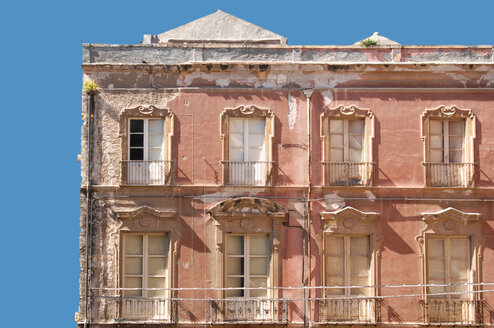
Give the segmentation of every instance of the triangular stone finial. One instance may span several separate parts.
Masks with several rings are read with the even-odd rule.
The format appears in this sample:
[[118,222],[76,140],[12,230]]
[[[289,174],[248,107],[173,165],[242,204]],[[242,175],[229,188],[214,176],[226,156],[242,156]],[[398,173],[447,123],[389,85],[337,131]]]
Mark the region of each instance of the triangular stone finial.
[[375,41],[377,46],[384,46],[397,45],[401,45],[397,42],[390,39],[379,34],[379,32],[374,32],[372,35],[366,38],[355,43],[353,44],[355,45],[362,46],[366,46],[362,43],[368,40]]
[[218,9],[215,13],[203,17],[171,30],[155,36],[145,35],[143,43],[197,43],[201,42],[208,43],[243,43],[270,44],[278,44],[285,45],[287,40],[282,36],[262,28]]

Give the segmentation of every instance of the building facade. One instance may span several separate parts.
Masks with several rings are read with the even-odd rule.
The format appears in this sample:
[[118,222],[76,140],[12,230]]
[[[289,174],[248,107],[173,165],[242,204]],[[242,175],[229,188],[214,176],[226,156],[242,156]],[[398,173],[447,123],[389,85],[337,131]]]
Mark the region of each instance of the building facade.
[[377,34],[351,46],[289,46],[283,37],[220,11],[160,35],[145,35],[141,45],[83,44],[83,80],[95,80],[99,89],[83,94],[81,167],[80,306],[75,318],[79,327],[118,327],[242,325],[334,326],[339,325],[454,325],[467,326],[492,325],[494,318],[494,207],[494,46],[404,46]]

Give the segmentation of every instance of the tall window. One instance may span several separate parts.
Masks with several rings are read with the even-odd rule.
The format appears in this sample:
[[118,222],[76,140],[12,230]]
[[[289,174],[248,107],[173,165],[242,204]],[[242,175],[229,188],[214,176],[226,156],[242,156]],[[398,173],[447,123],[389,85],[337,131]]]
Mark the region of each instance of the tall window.
[[367,109],[360,109],[355,106],[352,105],[348,106],[341,106],[327,110],[321,114],[321,135],[323,147],[322,155],[323,175],[323,183],[327,186],[367,186],[372,184],[373,172],[373,158],[372,154],[374,131],[374,115]]
[[[268,271],[269,257],[268,235],[261,235],[254,234],[250,235],[226,235],[226,287],[268,287],[269,269]],[[225,293],[227,297],[268,297],[267,289],[258,289],[250,290],[246,290],[229,290]]]
[[274,135],[274,113],[268,109],[263,109],[253,105],[247,106],[239,106],[235,108],[226,108],[221,114],[220,120],[221,122],[220,130],[222,143],[223,184],[227,185],[250,186],[264,186],[272,184],[272,171],[273,163],[272,142]]
[[430,157],[432,162],[455,163],[462,163],[464,156],[464,128],[465,122],[456,120],[430,120]]
[[168,164],[164,160],[164,119],[129,119],[129,143],[128,184],[165,184],[165,173],[169,171]]
[[330,162],[362,162],[363,134],[364,119],[358,119],[356,120],[330,120]]
[[266,172],[267,168],[265,158],[265,119],[257,119],[231,118],[229,124],[229,170],[230,184],[241,185],[264,185],[266,180]]
[[[465,284],[469,282],[470,262],[470,256],[471,252],[470,245],[470,238],[466,237],[436,237],[427,239],[427,284]],[[468,299],[468,294],[458,293],[468,291],[468,285],[460,286],[428,287],[429,293],[445,293],[452,292],[456,294],[430,296],[431,298],[454,299]]]
[[[326,286],[370,286],[370,245],[369,236],[327,236],[326,243]],[[354,295],[370,295],[370,288],[363,288],[357,288],[341,289],[331,288],[327,289],[327,295],[333,295],[349,296]]]
[[167,258],[167,241],[166,234],[123,234],[123,287],[132,290],[124,290],[123,309],[123,316],[127,318],[160,317],[168,317],[168,308],[166,300],[164,300],[168,293],[166,291],[168,273]]
[[475,164],[474,147],[474,141],[476,134],[476,128],[475,117],[470,110],[466,110],[453,106],[449,107],[445,106],[441,106],[435,109],[427,109],[422,116],[422,139],[424,140],[425,152],[424,164],[425,168],[426,185],[434,187],[471,187],[474,183]]

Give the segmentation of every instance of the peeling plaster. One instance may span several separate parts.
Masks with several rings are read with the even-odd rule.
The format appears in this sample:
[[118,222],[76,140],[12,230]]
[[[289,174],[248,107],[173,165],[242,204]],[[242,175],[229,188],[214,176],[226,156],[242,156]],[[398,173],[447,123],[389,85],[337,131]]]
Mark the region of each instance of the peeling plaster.
[[216,82],[216,86],[223,87],[228,87],[230,84],[230,80],[228,79],[217,79]]
[[373,201],[377,198],[376,197],[371,191],[366,191],[365,193],[368,199],[372,201]]
[[298,111],[297,104],[297,100],[290,94],[288,94],[288,118],[289,128],[294,130],[297,117],[297,109]]
[[332,101],[333,101],[334,97],[333,92],[331,91],[323,91],[325,92],[321,92],[321,94],[323,97],[323,102],[325,106],[329,106]]
[[328,210],[336,210],[345,207],[346,204],[343,198],[341,198],[338,194],[334,193],[335,194],[328,194],[324,195],[324,201],[323,206]]

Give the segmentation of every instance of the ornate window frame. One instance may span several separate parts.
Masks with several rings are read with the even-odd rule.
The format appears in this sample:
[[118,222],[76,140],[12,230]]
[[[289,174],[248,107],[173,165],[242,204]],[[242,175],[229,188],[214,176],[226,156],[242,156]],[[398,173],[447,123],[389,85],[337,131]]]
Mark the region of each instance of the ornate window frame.
[[[347,206],[332,212],[320,212],[323,223],[322,238],[322,251],[321,255],[322,261],[321,269],[322,285],[326,286],[326,272],[325,274],[327,248],[326,243],[326,237],[329,235],[341,236],[364,235],[369,236],[370,242],[371,259],[370,270],[370,285],[378,286],[378,260],[380,256],[380,251],[381,245],[384,239],[378,228],[378,221],[381,214],[374,212],[364,212],[350,206]],[[370,297],[377,296],[377,288],[371,288],[371,293]]]
[[265,120],[265,137],[264,141],[265,149],[265,161],[268,165],[267,168],[266,181],[265,185],[268,186],[272,184],[272,174],[273,150],[274,126],[274,113],[269,109],[264,109],[254,105],[242,105],[235,108],[225,108],[220,117],[220,134],[222,145],[222,164],[223,162],[222,179],[223,185],[229,185],[229,174],[228,165],[224,165],[229,162],[229,122],[230,118],[243,118],[247,119],[252,118],[261,118]]
[[[173,160],[172,155],[172,138],[174,134],[174,115],[170,108],[162,108],[152,105],[142,105],[135,107],[126,109],[120,114],[119,129],[119,135],[121,139],[122,163],[121,167],[120,184],[126,184],[128,174],[127,169],[125,164],[129,159],[129,120],[135,118],[139,119],[154,118],[160,118],[164,120],[164,160],[172,163]],[[165,179],[168,183],[164,184],[171,184],[172,180],[171,176],[173,169],[173,165],[167,166],[168,170],[165,174],[169,178]]]
[[[166,233],[168,244],[168,276],[166,288],[174,288],[177,284],[177,274],[178,248],[181,235],[180,224],[176,218],[176,212],[173,210],[163,210],[157,209],[147,206],[142,206],[132,209],[119,209],[114,211],[115,215],[120,221],[120,225],[118,229],[117,242],[119,246],[117,249],[118,253],[116,257],[117,275],[117,286],[123,287],[123,283],[122,279],[123,275],[123,235],[126,233]],[[173,323],[176,319],[176,304],[173,302],[168,302],[168,312],[169,316],[168,320]],[[172,298],[176,297],[176,291],[167,290],[167,298]],[[122,309],[118,309],[119,317]],[[121,292],[118,295],[123,296]],[[148,320],[152,321],[152,317]],[[145,319],[140,321],[146,321]]]
[[[342,105],[332,108],[328,108],[320,115],[320,129],[322,162],[323,164],[331,162],[330,151],[330,141],[329,120],[340,120],[363,119],[364,121],[363,150],[363,163],[370,163],[370,174],[362,182],[363,185],[368,185],[372,184],[373,174],[373,143],[375,135],[375,117],[371,110],[367,108],[360,108],[355,105]],[[329,169],[327,165],[323,165],[323,185],[325,186],[330,185],[329,177]]]
[[[282,224],[288,217],[288,212],[283,206],[266,199],[254,197],[240,197],[222,201],[211,207],[208,212],[215,222],[216,266],[216,277],[215,286],[219,289],[216,295],[219,300],[225,298],[224,290],[220,290],[225,286],[225,255],[224,251],[225,237],[228,234],[253,234],[260,233],[269,235],[270,254],[269,265],[269,286],[274,287],[279,286],[280,282],[281,268],[281,257],[280,253],[281,243],[283,239],[282,228]],[[271,289],[268,294],[269,298],[276,299],[279,297],[278,289]]]
[[[464,135],[464,164],[475,163],[475,157],[474,144],[476,136],[476,117],[470,109],[463,109],[455,105],[449,106],[441,105],[436,108],[430,109],[426,109],[421,116],[421,136],[423,143],[424,173],[425,181],[424,183],[427,187],[430,183],[427,177],[427,163],[431,163],[430,152],[430,119],[445,120],[462,120],[465,122]],[[475,169],[469,169],[468,172],[466,187],[474,185],[474,173]]]
[[[462,237],[470,237],[472,254],[471,252],[471,283],[476,283],[481,282],[481,267],[482,255],[484,244],[481,234],[481,213],[467,213],[451,207],[434,212],[425,212],[421,213],[423,226],[419,233],[415,238],[418,245],[421,269],[421,281],[423,285],[427,284],[427,258],[426,239],[434,237],[451,237],[455,236]],[[425,305],[428,301],[427,292],[427,287],[423,286],[422,289],[423,297],[422,301]],[[472,301],[479,300],[479,294],[472,294]],[[472,285],[472,291],[478,290],[478,286]],[[424,319],[428,320],[426,313],[424,311]]]

